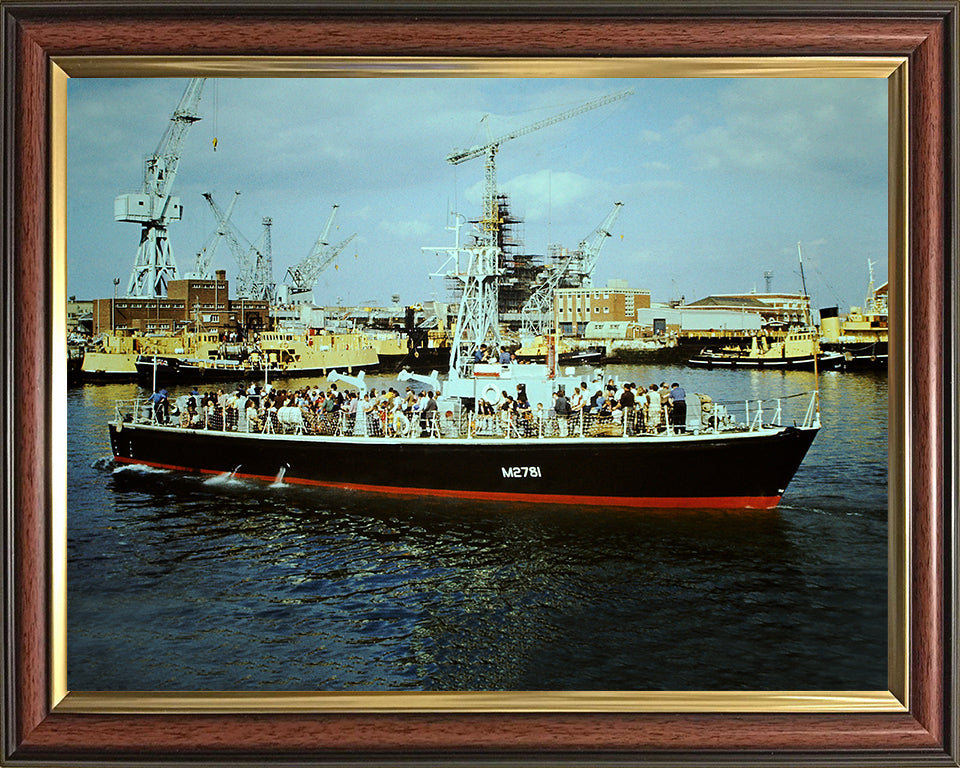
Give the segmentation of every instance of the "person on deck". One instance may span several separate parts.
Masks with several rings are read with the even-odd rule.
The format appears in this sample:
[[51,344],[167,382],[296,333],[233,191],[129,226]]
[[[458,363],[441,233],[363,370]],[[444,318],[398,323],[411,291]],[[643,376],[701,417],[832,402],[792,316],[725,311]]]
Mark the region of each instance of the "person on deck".
[[656,434],[659,430],[661,422],[661,397],[658,388],[656,384],[651,384],[647,394],[648,405],[647,416],[647,430],[652,434]]
[[421,437],[429,436],[433,427],[438,414],[438,406],[433,391],[426,392],[426,401],[420,411]]
[[672,405],[672,417],[671,422],[676,433],[686,433],[686,418],[687,410],[685,398],[685,392],[681,386],[677,383],[672,383],[669,398]]
[[620,395],[619,400],[619,407],[622,413],[624,428],[624,434],[629,435],[634,435],[634,412],[636,400],[632,390],[632,385],[626,382],[623,386],[623,391]]
[[[568,436],[568,420],[571,410],[571,406],[565,395],[564,389],[562,386],[558,388],[553,404],[553,408],[557,419],[559,436],[564,437]],[[579,393],[579,388],[575,388],[575,393]]]
[[148,400],[153,404],[155,419],[159,424],[167,424],[169,421],[170,404],[167,395],[167,390],[162,389],[157,392],[154,392]]

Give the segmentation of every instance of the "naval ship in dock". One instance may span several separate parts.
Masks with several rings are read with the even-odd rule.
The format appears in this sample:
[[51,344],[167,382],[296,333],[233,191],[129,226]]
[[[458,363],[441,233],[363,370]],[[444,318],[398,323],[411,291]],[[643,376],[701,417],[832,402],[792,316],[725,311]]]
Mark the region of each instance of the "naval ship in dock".
[[868,259],[869,283],[863,307],[851,307],[846,317],[841,319],[837,306],[820,309],[822,339],[821,344],[823,349],[842,355],[842,366],[849,369],[861,368],[886,369],[888,360],[889,328],[888,298],[889,288],[888,281],[875,288],[873,269],[874,263]]

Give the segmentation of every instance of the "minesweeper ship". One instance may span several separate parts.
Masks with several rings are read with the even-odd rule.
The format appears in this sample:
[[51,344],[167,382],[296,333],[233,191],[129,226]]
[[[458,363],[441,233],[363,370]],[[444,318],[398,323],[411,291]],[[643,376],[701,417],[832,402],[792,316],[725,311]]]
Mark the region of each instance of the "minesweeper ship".
[[[565,413],[553,403],[558,391],[569,398],[585,379],[570,369],[559,371],[554,360],[541,364],[474,362],[481,344],[500,346],[497,306],[498,247],[483,237],[461,246],[458,224],[456,245],[446,250],[455,263],[451,273],[464,282],[447,378],[400,373],[398,390],[409,380],[434,392],[433,407],[415,414],[374,409],[362,375],[330,374],[328,381],[350,384],[358,393],[357,414],[319,415],[290,401],[267,410],[262,397],[251,396],[230,412],[215,409],[167,424],[158,423],[154,410],[146,402],[120,402],[109,430],[114,460],[194,473],[226,473],[273,482],[279,476],[287,483],[389,495],[608,507],[775,508],[821,427],[817,391],[772,403],[740,402],[740,410],[702,396],[680,424],[637,420],[631,410]],[[501,408],[503,401],[520,394],[530,406],[529,414]],[[590,378],[590,393],[604,381],[602,370]],[[802,405],[797,421],[787,416],[789,404]]]

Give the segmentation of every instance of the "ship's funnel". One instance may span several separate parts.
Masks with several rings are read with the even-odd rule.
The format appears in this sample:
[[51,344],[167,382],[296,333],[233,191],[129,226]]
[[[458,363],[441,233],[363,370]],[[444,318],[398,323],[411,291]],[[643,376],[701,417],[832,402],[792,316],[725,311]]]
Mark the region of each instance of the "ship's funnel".
[[840,322],[838,312],[838,307],[821,308],[819,311],[821,322],[821,340],[828,343],[835,343],[839,341],[840,331]]

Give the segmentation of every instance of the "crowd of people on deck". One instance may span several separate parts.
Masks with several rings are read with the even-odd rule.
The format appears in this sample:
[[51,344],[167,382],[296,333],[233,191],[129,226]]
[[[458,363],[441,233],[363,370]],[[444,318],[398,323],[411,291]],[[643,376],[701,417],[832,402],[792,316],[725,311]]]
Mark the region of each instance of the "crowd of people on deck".
[[334,382],[325,389],[316,386],[290,390],[252,384],[247,388],[201,392],[194,388],[189,395],[182,395],[171,405],[166,389],[153,393],[149,399],[155,421],[161,424],[171,424],[171,414],[180,427],[218,430],[280,433],[400,435],[426,436],[437,433],[438,393],[428,389],[418,393],[408,386],[403,394],[393,387],[381,390],[373,389],[363,393],[353,390],[340,390]]
[[[418,392],[408,386],[403,394],[393,387],[362,392],[340,389],[332,382],[326,389],[316,386],[290,390],[252,384],[246,388],[200,392],[195,388],[171,405],[166,390],[158,390],[149,398],[155,422],[169,425],[172,416],[180,427],[249,432],[408,436],[440,435],[438,393],[428,389]],[[470,432],[475,436],[496,435],[528,436],[589,434],[599,428],[608,428],[612,434],[633,435],[686,432],[686,394],[681,385],[618,383],[611,379],[592,393],[584,380],[568,394],[562,384],[556,389],[549,404],[530,402],[524,383],[517,383],[515,395],[503,389],[497,399],[477,398]]]
[[515,396],[503,389],[496,400],[479,398],[476,405],[475,435],[516,434],[520,436],[555,434],[564,437],[573,434],[584,434],[585,424],[589,431],[599,427],[610,426],[614,434],[639,435],[666,432],[685,433],[687,428],[686,393],[679,383],[639,386],[633,383],[617,383],[612,379],[592,393],[584,380],[568,394],[562,384],[552,394],[552,402],[547,406],[541,402],[531,405],[523,383],[518,384]]

